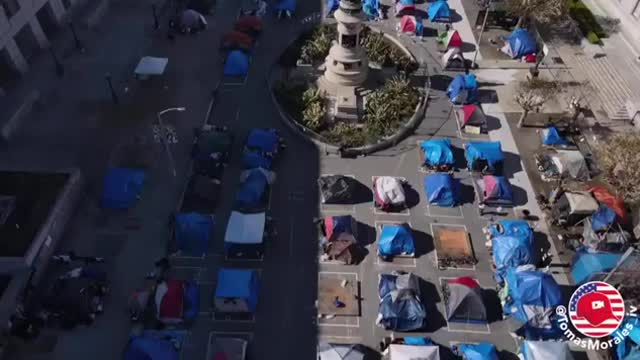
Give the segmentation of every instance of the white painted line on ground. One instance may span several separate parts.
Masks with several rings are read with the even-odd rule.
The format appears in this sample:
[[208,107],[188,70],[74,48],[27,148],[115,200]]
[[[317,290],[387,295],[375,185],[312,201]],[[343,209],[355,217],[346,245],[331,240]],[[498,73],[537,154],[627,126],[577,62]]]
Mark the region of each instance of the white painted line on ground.
[[238,320],[229,318],[228,316],[224,319],[216,319],[215,316],[215,311],[211,311],[210,313],[212,322],[226,322],[245,323],[255,323],[255,314],[252,315],[252,318],[245,320]]
[[[470,236],[466,225],[462,224],[455,224],[439,223],[435,224],[431,223],[428,225],[430,226],[431,234],[434,243],[434,247],[433,251],[435,259],[434,263],[439,269],[438,261],[437,248],[435,238],[436,238],[436,234],[434,230],[434,225],[437,227],[463,227],[468,236]],[[445,267],[444,270],[455,270],[472,271],[476,271],[476,265],[469,267]],[[470,240],[470,244],[473,252],[473,245]],[[475,250],[474,253],[475,255]]]
[[431,217],[453,218],[465,219],[464,218],[464,216],[462,208],[459,204],[455,207],[458,209],[459,215],[439,214],[435,214],[435,215],[431,213],[431,208],[430,203],[428,199],[428,195],[425,193],[426,212],[426,216]]
[[[355,317],[356,321],[356,325],[350,324],[340,324],[324,323],[320,322],[325,319],[319,319],[318,324],[318,326],[329,327],[334,327],[353,328],[359,328],[360,324],[359,317]],[[338,316],[337,316],[332,319],[334,319],[338,318]],[[331,319],[326,319],[328,320],[333,320]]]

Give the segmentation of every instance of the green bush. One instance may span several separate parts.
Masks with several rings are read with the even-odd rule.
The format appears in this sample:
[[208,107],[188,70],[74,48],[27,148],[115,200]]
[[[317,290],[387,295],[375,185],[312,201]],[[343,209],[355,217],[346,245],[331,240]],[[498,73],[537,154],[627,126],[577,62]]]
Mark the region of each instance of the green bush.
[[370,61],[377,63],[383,66],[389,66],[393,64],[392,57],[391,58],[392,48],[382,33],[371,31],[369,28],[365,27],[361,33],[361,45],[365,50]]
[[595,32],[591,31],[587,34],[586,39],[592,44],[600,44],[601,42],[600,38]]
[[328,54],[332,44],[332,42],[337,36],[337,31],[334,25],[323,24],[315,29],[311,35],[311,37],[302,45],[300,57],[304,62],[309,63],[323,61]]
[[368,133],[373,136],[378,137],[389,135],[394,132],[400,124],[412,115],[419,101],[419,92],[411,85],[409,80],[404,78],[394,77],[386,82],[382,88],[372,93],[367,99],[365,110],[365,120]]
[[331,143],[347,147],[356,147],[365,145],[367,142],[367,134],[364,129],[353,124],[342,122],[338,122],[329,130],[325,131],[322,135]]
[[607,34],[598,22],[596,18],[586,5],[579,0],[567,0],[570,16],[577,22],[578,26],[585,37],[590,41],[595,38],[592,35],[589,39],[589,33],[594,33],[599,38],[603,38],[607,37]]
[[324,94],[319,89],[311,87],[302,93],[302,102],[303,106],[302,115],[302,124],[315,131],[321,129],[325,124],[326,107]]

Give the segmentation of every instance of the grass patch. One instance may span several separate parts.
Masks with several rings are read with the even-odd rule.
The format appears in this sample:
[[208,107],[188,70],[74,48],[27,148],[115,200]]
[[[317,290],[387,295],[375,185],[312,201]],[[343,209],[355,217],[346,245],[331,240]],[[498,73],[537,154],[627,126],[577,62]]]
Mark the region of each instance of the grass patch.
[[566,0],[569,8],[569,13],[572,19],[576,21],[581,31],[588,41],[594,44],[598,44],[602,41],[599,39],[608,37],[606,32],[598,22],[596,18],[586,5],[579,0]]

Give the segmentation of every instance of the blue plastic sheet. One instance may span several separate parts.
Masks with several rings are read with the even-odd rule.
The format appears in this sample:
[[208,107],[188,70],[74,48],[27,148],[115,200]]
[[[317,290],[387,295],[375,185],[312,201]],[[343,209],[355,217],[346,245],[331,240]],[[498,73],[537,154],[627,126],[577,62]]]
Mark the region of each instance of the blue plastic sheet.
[[533,231],[527,221],[521,220],[514,220],[504,219],[497,222],[502,228],[502,232],[498,231],[498,229],[496,225],[489,226],[489,232],[492,237],[501,235],[523,237],[530,238],[532,242]]
[[415,254],[415,247],[414,240],[408,228],[403,225],[383,225],[380,236],[378,249],[379,255],[386,256],[391,256],[403,254]]
[[617,265],[623,254],[609,253],[591,253],[584,250],[581,250],[577,252],[572,260],[572,268],[571,272],[575,283],[580,284],[584,283],[590,280],[594,273],[607,272],[613,269]]
[[601,205],[597,211],[591,216],[591,226],[593,231],[604,231],[608,229],[615,222],[617,214],[610,208],[606,206]]
[[483,160],[487,162],[489,166],[493,169],[505,159],[502,151],[500,142],[469,142],[466,147],[465,156],[470,169],[473,163],[478,160]]
[[259,285],[257,271],[252,270],[221,268],[218,273],[218,279],[215,296],[221,298],[235,298],[244,299],[247,303],[251,312],[255,311],[258,301]]
[[513,59],[520,58],[526,55],[534,53],[537,51],[537,46],[535,40],[532,36],[527,30],[523,29],[515,29],[508,38],[508,42],[511,49]]
[[227,76],[237,77],[244,76],[248,73],[249,65],[249,56],[242,51],[238,50],[234,50],[229,53],[225,62],[224,67],[224,75]]
[[236,202],[241,206],[256,206],[262,203],[265,192],[268,190],[269,183],[266,174],[260,169],[253,169],[241,185],[236,195]]
[[567,145],[568,143],[560,134],[557,128],[553,126],[549,126],[551,127],[548,127],[542,141],[544,145],[551,145],[549,146],[558,145]]
[[520,237],[500,235],[492,238],[492,252],[497,274],[497,280],[501,283],[503,274],[508,268],[512,268],[528,264],[534,264],[535,260],[534,259],[533,245],[530,237]]
[[185,283],[185,292],[184,319],[187,321],[193,320],[199,314],[200,304],[200,289],[198,285],[193,282],[189,281]]
[[427,12],[429,20],[432,22],[450,22],[451,12],[449,6],[447,2],[443,0],[438,1],[430,4]]
[[408,345],[421,346],[430,346],[434,345],[432,341],[430,339],[422,337],[414,337],[408,336],[410,337],[405,337],[403,338],[404,342],[404,344]]
[[279,137],[275,129],[269,129],[255,128],[250,131],[248,136],[246,146],[249,148],[258,150],[267,153],[273,153],[277,151],[278,145]]
[[268,170],[270,170],[272,166],[272,159],[266,156],[261,153],[254,151],[245,151],[243,155],[243,164],[246,169],[262,168]]
[[499,359],[497,351],[495,345],[488,343],[482,342],[477,344],[462,344],[458,345],[459,352],[463,356],[465,360],[497,360]]
[[164,339],[159,339],[147,337],[135,337],[130,340],[125,350],[123,360],[179,360],[179,354],[173,343],[171,341]]
[[[560,288],[551,275],[540,271],[520,270],[511,268],[506,271],[506,280],[511,300],[510,306],[505,306],[505,313],[509,314],[524,323],[528,323],[533,315],[560,305],[565,305],[562,300],[562,294]],[[516,312],[512,313],[509,307],[515,307]]]
[[464,75],[457,75],[450,83],[447,89],[447,95],[452,102],[457,103],[465,102],[466,98],[466,89],[465,84]]
[[112,168],[107,173],[104,179],[104,186],[101,198],[101,204],[104,208],[111,209],[126,209],[132,207],[136,202],[142,190],[145,180],[145,173],[143,170],[123,168]]
[[444,207],[452,207],[457,205],[457,185],[451,174],[445,174],[439,173],[425,176],[424,181],[424,187],[429,203]]
[[424,155],[426,165],[434,166],[443,165],[454,165],[454,158],[453,153],[451,149],[451,144],[449,139],[444,139],[431,140],[423,141],[420,145]]
[[277,11],[290,11],[291,13],[295,12],[297,5],[297,0],[279,0],[273,8]]
[[207,253],[212,229],[214,222],[212,216],[195,213],[177,213],[175,221],[175,238],[178,248],[184,256],[202,256]]
[[326,3],[328,15],[329,15],[338,10],[340,4],[340,0],[327,0]]

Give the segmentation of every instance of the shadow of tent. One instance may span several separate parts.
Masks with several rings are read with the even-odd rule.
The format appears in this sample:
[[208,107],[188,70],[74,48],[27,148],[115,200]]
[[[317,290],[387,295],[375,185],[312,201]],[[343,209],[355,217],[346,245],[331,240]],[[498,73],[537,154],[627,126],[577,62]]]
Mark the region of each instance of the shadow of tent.
[[511,183],[511,187],[513,199],[513,205],[514,207],[525,206],[528,202],[528,196],[525,190],[519,186],[515,186]]
[[[497,130],[501,128],[501,124],[499,119],[493,116],[485,114],[487,128],[487,132],[493,131]],[[483,103],[488,103],[485,101],[480,101]],[[480,96],[482,97],[482,90]]]
[[432,89],[439,91],[446,91],[449,85],[453,79],[453,77],[446,75],[440,74],[435,75],[431,76],[430,81],[431,89]]
[[491,104],[495,104],[499,102],[499,98],[497,93],[496,91],[492,89],[480,88],[478,92],[479,92],[478,98],[478,102],[483,103]]
[[498,294],[495,289],[488,289],[484,288],[486,289],[482,289],[482,297],[487,313],[487,322],[491,323],[503,320],[502,312],[502,308]]
[[458,205],[471,204],[475,203],[475,191],[473,186],[465,184],[459,181],[458,182]]
[[517,360],[521,359],[517,355],[512,352],[504,350],[500,350],[498,354],[498,358],[504,360]]
[[418,258],[421,256],[431,253],[435,249],[433,240],[432,236],[424,232],[412,228],[412,235],[414,239],[415,247],[415,257]]
[[520,156],[511,152],[503,151],[504,159],[502,169],[502,175],[510,179],[513,178],[514,174],[518,173],[523,171],[522,166],[521,160]]
[[467,162],[465,156],[465,152],[463,148],[461,147],[453,146],[451,147],[454,158],[454,168],[459,170],[460,169],[465,169],[467,166]]
[[359,181],[355,181],[353,190],[352,195],[353,195],[352,200],[349,204],[357,204],[369,202],[373,201],[373,193],[371,189],[367,186]]
[[365,246],[370,245],[376,242],[377,238],[376,230],[374,227],[362,222],[357,222],[357,239],[359,246]]
[[417,190],[410,185],[406,183],[403,187],[405,192],[405,199],[406,207],[410,209],[413,208],[419,204],[420,200],[420,196]]
[[455,23],[459,22],[463,20],[463,17],[454,9],[450,9],[450,21],[451,23]]
[[439,310],[437,306],[442,300],[440,297],[438,288],[433,284],[423,279],[420,279],[420,291],[423,303],[425,307],[427,318],[425,326],[421,331],[430,332],[434,332],[441,328],[446,327],[447,323],[444,317]]
[[472,43],[462,41],[461,51],[464,53],[468,52],[472,52],[476,50],[476,45]]

